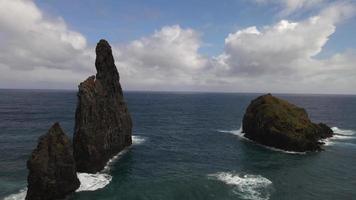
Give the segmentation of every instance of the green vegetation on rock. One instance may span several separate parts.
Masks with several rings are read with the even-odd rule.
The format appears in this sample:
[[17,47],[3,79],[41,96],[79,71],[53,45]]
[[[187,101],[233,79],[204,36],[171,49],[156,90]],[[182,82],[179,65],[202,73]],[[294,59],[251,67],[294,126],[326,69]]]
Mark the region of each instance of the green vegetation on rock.
[[275,97],[270,94],[266,94],[257,98],[251,102],[247,109],[243,119],[243,131],[246,137],[261,144],[285,150],[302,152],[307,151],[312,151],[321,150],[321,144],[320,140],[332,136],[333,134],[332,130],[326,125],[321,123],[317,124],[311,122],[305,109],[299,107],[284,100]]

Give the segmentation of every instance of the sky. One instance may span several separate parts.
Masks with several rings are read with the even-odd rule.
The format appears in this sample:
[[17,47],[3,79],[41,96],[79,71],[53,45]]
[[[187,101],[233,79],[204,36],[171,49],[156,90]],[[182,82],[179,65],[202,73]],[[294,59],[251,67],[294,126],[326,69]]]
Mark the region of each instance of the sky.
[[79,83],[95,72],[95,45],[101,39],[105,39],[111,44],[116,64],[124,90],[175,91],[286,93],[344,94],[356,94],[356,0],[350,0],[191,0],[168,1],[164,0],[97,0],[77,1],[67,0],[0,0],[0,88],[39,89],[67,89],[76,90]]

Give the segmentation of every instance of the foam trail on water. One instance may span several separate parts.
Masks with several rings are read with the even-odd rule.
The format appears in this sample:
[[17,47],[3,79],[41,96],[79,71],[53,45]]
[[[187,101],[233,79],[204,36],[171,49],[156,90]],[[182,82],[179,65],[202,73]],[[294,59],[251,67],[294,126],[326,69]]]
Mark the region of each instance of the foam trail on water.
[[242,127],[238,128],[240,129],[234,130],[218,130],[218,132],[224,133],[228,133],[241,137],[243,139],[249,140],[248,138],[244,137],[244,135],[242,131]]
[[337,127],[332,127],[331,130],[332,128],[333,132],[338,134],[347,136],[351,136],[356,134],[356,131],[352,130],[340,129]]
[[355,137],[356,131],[352,130],[340,129],[337,127],[332,127],[331,129],[333,130],[334,134],[332,137],[325,139],[321,140],[321,142],[323,142],[325,146],[329,146],[337,144],[345,146],[354,147],[356,146],[356,144],[344,142],[345,140],[356,139],[356,135]]
[[237,130],[218,130],[218,132],[227,133],[229,133],[237,136],[242,139],[246,140],[260,146],[268,149],[274,151],[276,151],[289,154],[306,154],[305,152],[301,152],[289,151],[284,150],[272,147],[271,147],[257,143],[245,137],[243,132],[242,131],[242,127],[241,127]]
[[[103,170],[100,172],[104,173],[108,173],[111,169],[111,166],[118,160],[120,159],[122,155],[123,155],[129,151],[130,147],[128,147],[120,152],[116,155],[111,158],[107,163]],[[132,145],[139,145],[145,142],[146,140],[146,138],[145,137],[133,135],[132,138]]]
[[269,200],[270,194],[272,187],[272,181],[262,176],[258,175],[249,175],[251,174],[241,175],[228,172],[217,172],[219,173],[207,175],[209,176],[208,177],[224,182],[225,184],[233,186],[233,192],[243,199],[265,200]]
[[116,155],[111,158],[107,163],[103,170],[102,169],[101,173],[107,173],[111,170],[111,166],[118,160],[122,157],[121,156],[128,152],[129,148],[127,148],[123,150]]

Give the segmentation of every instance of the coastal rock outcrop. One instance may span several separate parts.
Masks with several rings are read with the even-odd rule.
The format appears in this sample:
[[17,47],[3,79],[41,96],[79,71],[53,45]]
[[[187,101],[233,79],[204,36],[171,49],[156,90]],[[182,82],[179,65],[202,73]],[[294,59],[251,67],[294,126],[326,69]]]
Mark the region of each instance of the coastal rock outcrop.
[[76,169],[71,142],[62,130],[59,124],[55,123],[49,130],[47,133],[39,138],[37,147],[34,150],[30,158],[27,162],[27,168],[29,169],[28,182],[28,189],[26,197],[26,200],[44,200],[63,199],[69,194],[75,191],[80,185],[79,179],[77,178]]
[[322,149],[320,140],[333,136],[333,131],[328,126],[322,123],[316,124],[309,119],[307,112],[303,109],[284,100],[275,97],[270,94],[266,94],[255,99],[249,105],[243,118],[243,132],[245,137],[264,145],[290,151],[304,152],[305,151],[317,151]]
[[100,40],[96,47],[96,59],[95,64],[97,72],[96,76],[90,77],[79,85],[78,100],[75,117],[75,130],[73,142],[74,148],[74,154],[77,166],[77,170],[81,172],[95,173],[103,169],[108,160],[126,147],[132,145],[131,131],[132,133],[132,121],[126,104],[124,100],[122,89],[119,80],[119,74],[115,65],[110,45],[104,40]]

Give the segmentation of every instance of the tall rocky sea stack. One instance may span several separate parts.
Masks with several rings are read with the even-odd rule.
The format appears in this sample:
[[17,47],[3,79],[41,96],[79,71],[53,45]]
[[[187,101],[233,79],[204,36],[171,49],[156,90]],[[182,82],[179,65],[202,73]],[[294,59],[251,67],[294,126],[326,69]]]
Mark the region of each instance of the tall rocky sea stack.
[[78,100],[75,118],[75,130],[73,142],[74,148],[74,154],[77,166],[77,171],[82,172],[94,173],[103,169],[109,159],[126,147],[132,145],[131,131],[132,133],[132,121],[126,104],[124,100],[122,89],[119,80],[119,74],[115,65],[110,45],[104,40],[100,40],[96,47],[96,59],[95,64],[97,72],[96,76],[90,77],[79,85]]
[[28,182],[28,189],[26,197],[26,200],[44,200],[63,199],[69,194],[75,191],[80,185],[79,179],[77,178],[72,146],[69,139],[62,130],[59,124],[55,123],[49,130],[47,133],[39,138],[38,144],[27,163],[27,168],[29,169]]
[[322,149],[320,140],[333,136],[333,131],[328,126],[322,123],[316,124],[311,122],[306,111],[302,108],[296,106],[284,100],[275,97],[269,94],[258,97],[251,102],[247,109],[243,119],[243,128],[244,136],[261,144],[285,150],[301,152],[308,151],[317,151]]

